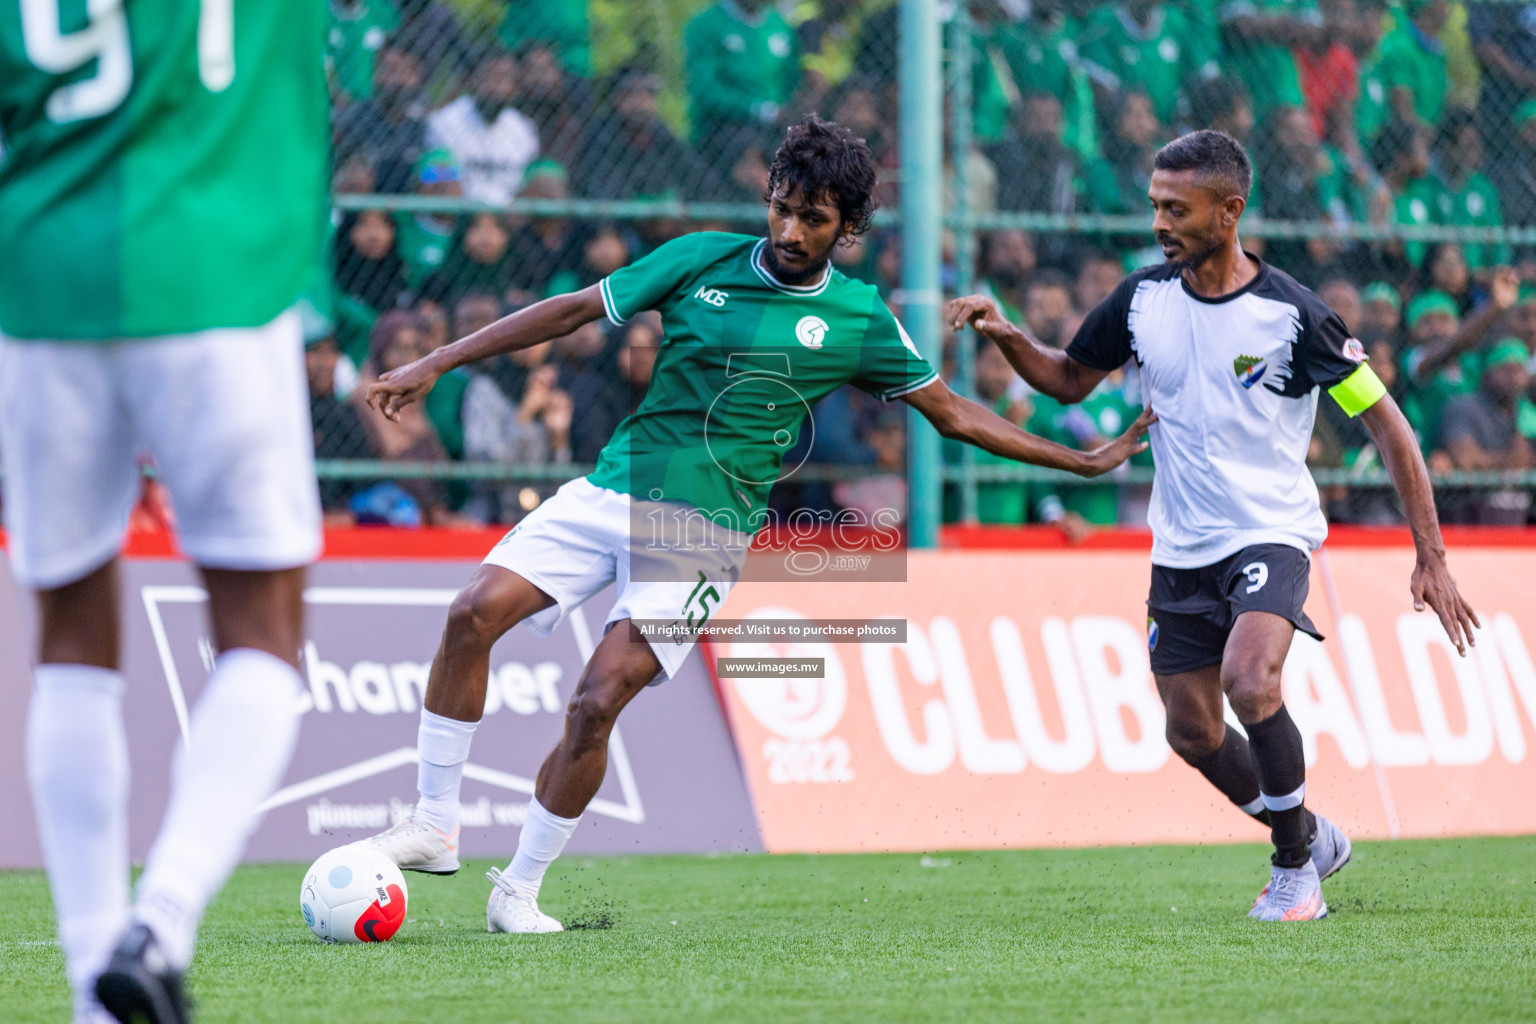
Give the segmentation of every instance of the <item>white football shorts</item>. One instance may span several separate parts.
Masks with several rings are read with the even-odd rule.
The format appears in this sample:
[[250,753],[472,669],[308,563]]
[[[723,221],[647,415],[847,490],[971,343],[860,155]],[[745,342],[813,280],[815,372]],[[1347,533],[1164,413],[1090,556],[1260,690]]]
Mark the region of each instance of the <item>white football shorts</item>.
[[50,590],[81,579],[111,560],[121,548],[127,520],[140,491],[140,457],[151,456],[171,498],[181,549],[201,567],[238,570],[279,570],[307,565],[321,550],[321,522],[299,316],[290,310],[259,329],[212,329],[183,335],[104,342],[0,339],[0,462],[11,571],[20,584]]
[[673,503],[636,502],[629,495],[592,484],[584,477],[569,481],[518,524],[486,557],[482,563],[508,569],[532,583],[557,602],[527,620],[537,635],[547,636],[576,608],[613,582],[619,592],[604,629],[625,618],[666,624],[665,632],[647,637],[667,679],[674,676],[695,644],[697,628],[714,615],[737,579],[751,537],[734,531],[714,531],[714,544],[673,544],[662,550],[644,541],[651,524],[684,508]]

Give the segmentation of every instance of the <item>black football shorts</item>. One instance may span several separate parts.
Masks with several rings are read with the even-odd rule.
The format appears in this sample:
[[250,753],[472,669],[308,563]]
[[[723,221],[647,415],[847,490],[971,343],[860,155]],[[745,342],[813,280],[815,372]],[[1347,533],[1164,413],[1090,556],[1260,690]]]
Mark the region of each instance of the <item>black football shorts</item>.
[[1323,639],[1303,609],[1309,588],[1310,558],[1304,551],[1287,545],[1267,543],[1250,546],[1208,567],[1184,569],[1153,565],[1149,600],[1148,639],[1152,672],[1158,675],[1174,675],[1221,663],[1226,642],[1238,615],[1248,611],[1263,611],[1278,615],[1319,640]]

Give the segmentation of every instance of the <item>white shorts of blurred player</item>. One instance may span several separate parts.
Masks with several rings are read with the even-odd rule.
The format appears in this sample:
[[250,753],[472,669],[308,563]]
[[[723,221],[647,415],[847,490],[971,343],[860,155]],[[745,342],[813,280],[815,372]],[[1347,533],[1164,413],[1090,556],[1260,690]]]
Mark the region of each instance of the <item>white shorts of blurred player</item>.
[[[699,515],[676,503],[642,501],[579,478],[569,481],[524,519],[485,557],[484,564],[508,569],[532,583],[557,602],[526,620],[537,635],[548,636],[571,612],[611,583],[617,584],[617,598],[606,620],[605,631],[621,619],[642,620],[650,631],[646,637],[662,667],[652,684],[674,677],[695,644],[698,629],[714,616],[738,578],[751,537],[731,529],[706,529]],[[686,522],[693,531],[682,535],[677,527]]]
[[209,330],[182,335],[104,342],[0,339],[0,462],[11,571],[20,584],[46,590],[79,580],[111,560],[120,550],[129,514],[140,492],[140,456],[149,455],[171,498],[181,550],[202,567],[237,570],[278,570],[308,565],[321,551],[320,513],[299,316],[290,310],[261,328]]

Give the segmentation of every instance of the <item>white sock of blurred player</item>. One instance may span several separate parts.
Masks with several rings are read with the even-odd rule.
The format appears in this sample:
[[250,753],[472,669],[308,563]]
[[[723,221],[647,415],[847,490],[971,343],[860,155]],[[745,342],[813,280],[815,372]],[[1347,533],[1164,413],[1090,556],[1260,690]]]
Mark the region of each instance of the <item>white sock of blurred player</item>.
[[418,733],[418,786],[419,796],[413,816],[416,822],[430,825],[449,837],[459,827],[460,811],[460,794],[463,772],[477,723],[460,721],[435,714],[422,708]]
[[553,815],[534,797],[530,802],[516,852],[503,877],[536,897],[547,869],[558,857],[579,823],[580,817],[564,818]]
[[227,879],[260,819],[255,810],[276,788],[291,758],[299,729],[298,702],[302,681],[292,666],[267,652],[236,648],[222,654],[191,717],[189,744],[177,752],[169,808],[139,884],[133,916],[149,926],[174,965],[183,970],[190,963],[197,927],[207,903]]
[[122,716],[123,677],[119,672],[98,667],[69,664],[41,664],[34,671],[35,688],[27,724],[27,771],[39,824],[39,836],[56,909],[58,932],[74,997],[76,1021],[102,1019],[91,987],[128,922],[129,870],[127,807],[129,772],[126,736]]

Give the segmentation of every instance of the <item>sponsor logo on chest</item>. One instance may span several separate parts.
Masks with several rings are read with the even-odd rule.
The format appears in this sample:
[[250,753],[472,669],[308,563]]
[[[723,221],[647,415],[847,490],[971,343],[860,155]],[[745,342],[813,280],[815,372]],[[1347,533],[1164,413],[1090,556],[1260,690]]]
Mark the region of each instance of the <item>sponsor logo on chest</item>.
[[729,297],[726,291],[716,288],[701,285],[693,297],[716,308],[723,308]]

